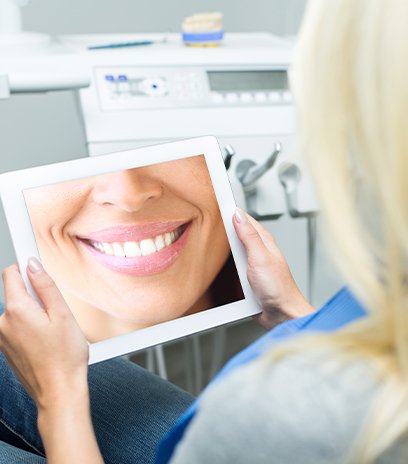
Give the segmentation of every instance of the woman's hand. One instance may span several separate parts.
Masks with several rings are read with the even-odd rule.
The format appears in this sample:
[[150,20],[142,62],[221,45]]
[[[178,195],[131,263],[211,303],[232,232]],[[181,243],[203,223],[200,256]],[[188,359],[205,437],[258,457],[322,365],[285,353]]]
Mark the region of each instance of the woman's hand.
[[45,447],[48,464],[86,463],[103,463],[96,440],[91,419],[87,378],[89,351],[86,339],[56,286],[37,259],[30,258],[27,273],[32,286],[41,301],[42,306],[29,294],[16,265],[7,268],[3,273],[6,309],[4,315],[0,317],[0,348],[12,368],[36,403],[38,410],[38,426]]
[[296,284],[285,259],[270,232],[244,211],[237,209],[233,219],[234,226],[238,236],[246,249],[248,260],[248,266],[247,273],[250,284],[263,310],[256,318],[261,325],[268,329],[287,319],[304,316],[314,311],[314,309],[303,296]]
[[88,343],[59,291],[38,260],[31,258],[27,270],[27,275],[43,306],[43,307],[28,293],[16,264],[3,271],[6,311],[0,319],[0,347],[7,360],[40,410],[47,408],[72,388],[87,387]]

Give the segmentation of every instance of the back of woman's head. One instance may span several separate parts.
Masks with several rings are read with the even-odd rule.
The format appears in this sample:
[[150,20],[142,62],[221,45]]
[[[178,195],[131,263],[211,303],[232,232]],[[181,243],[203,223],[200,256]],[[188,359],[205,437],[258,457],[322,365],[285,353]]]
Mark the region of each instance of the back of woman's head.
[[292,77],[292,82],[299,118],[299,148],[308,159],[316,184],[335,259],[351,287],[364,303],[371,316],[348,332],[349,340],[359,352],[373,355],[374,359],[382,360],[383,407],[382,416],[372,428],[366,457],[376,455],[408,429],[408,299],[406,293],[406,276],[408,241],[408,126],[407,122],[408,94],[408,0],[310,0],[300,36]]

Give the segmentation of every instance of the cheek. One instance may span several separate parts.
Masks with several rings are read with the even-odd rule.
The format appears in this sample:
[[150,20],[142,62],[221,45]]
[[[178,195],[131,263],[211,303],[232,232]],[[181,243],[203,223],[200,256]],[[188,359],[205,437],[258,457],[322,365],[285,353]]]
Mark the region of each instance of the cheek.
[[224,253],[229,252],[229,245],[221,215],[214,191],[208,175],[202,175],[200,180],[197,175],[189,185],[184,184],[184,199],[196,208],[199,214],[201,225],[201,229],[204,233],[210,245],[214,246],[214,250]]
[[219,208],[214,195],[209,196],[207,191],[207,196],[203,202],[199,206],[202,216],[202,222],[203,230],[206,236],[206,254],[213,257],[208,263],[214,263],[212,267],[221,267],[224,263],[230,252],[230,248],[224,225]]
[[50,192],[41,192],[26,196],[26,202],[31,222],[36,238],[41,242],[48,242],[55,239],[64,234],[65,227],[76,214],[79,209],[78,201],[75,201],[75,197],[70,198],[52,191]]
[[214,230],[216,237],[213,241],[213,245],[212,250],[215,254],[219,256],[221,261],[223,262],[229,254],[231,250],[227,236],[225,230],[223,222],[220,215],[218,215],[216,225],[215,223]]
[[44,241],[50,236],[53,225],[54,224],[59,221],[57,209],[53,210],[53,202],[48,201],[48,199],[40,196],[31,197],[27,202],[27,206],[33,230],[37,240]]

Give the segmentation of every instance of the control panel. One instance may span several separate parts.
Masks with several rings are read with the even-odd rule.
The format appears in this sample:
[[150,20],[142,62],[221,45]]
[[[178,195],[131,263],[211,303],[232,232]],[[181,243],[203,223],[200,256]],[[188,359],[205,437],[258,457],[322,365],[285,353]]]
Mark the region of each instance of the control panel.
[[216,107],[288,105],[292,103],[292,96],[288,88],[287,70],[283,68],[265,69],[220,68],[186,67],[126,67],[94,67],[95,78],[101,110],[106,111],[171,108],[190,107]]

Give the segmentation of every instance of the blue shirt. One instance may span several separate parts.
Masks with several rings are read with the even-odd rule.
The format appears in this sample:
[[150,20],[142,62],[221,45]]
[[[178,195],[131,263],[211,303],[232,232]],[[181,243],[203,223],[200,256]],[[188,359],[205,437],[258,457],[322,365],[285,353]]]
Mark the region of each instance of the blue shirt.
[[[216,382],[236,368],[245,364],[255,359],[271,348],[272,345],[282,339],[286,339],[291,336],[299,332],[318,331],[329,332],[337,329],[365,315],[365,310],[347,289],[342,289],[318,311],[302,318],[293,319],[279,325],[274,328],[238,354],[229,361],[213,380],[210,384],[208,388]],[[168,463],[179,441],[181,440],[186,429],[198,410],[202,395],[200,395],[192,405],[187,410],[172,429],[168,433],[164,438],[159,446],[156,461],[157,464],[163,464]]]

